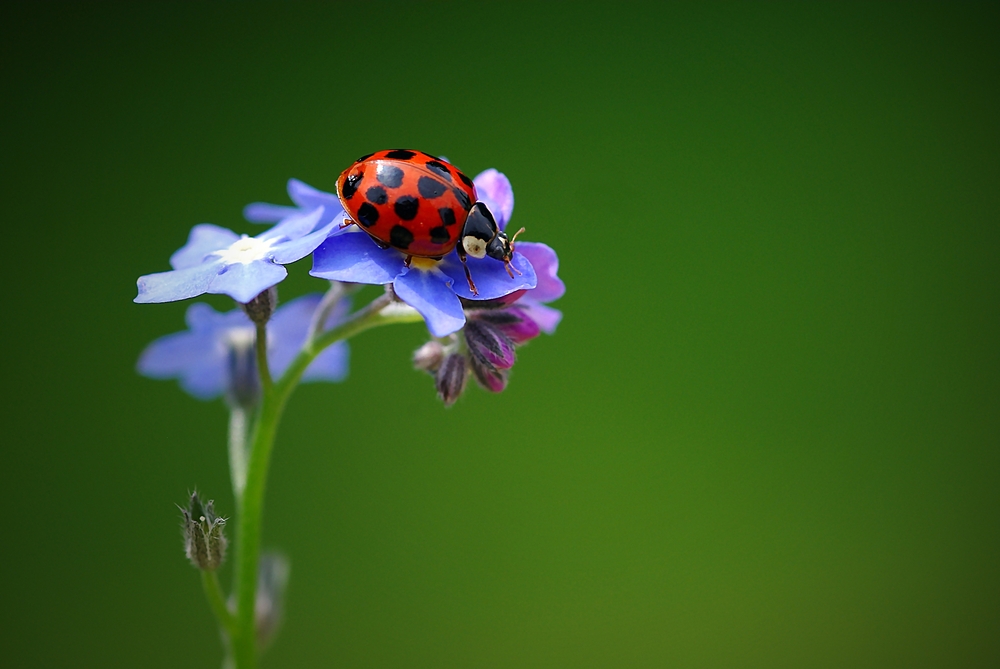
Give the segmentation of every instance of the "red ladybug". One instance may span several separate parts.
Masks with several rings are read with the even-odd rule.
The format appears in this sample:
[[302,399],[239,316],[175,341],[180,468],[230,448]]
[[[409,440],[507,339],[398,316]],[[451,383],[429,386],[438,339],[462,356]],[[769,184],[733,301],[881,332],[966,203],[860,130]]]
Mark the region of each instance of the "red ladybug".
[[449,163],[429,154],[413,150],[396,149],[381,151],[361,157],[341,174],[337,181],[337,193],[348,217],[344,225],[356,224],[384,248],[392,247],[407,254],[407,265],[413,256],[439,259],[457,247],[472,293],[479,295],[465,261],[467,255],[477,258],[489,256],[505,263],[508,274],[513,277],[510,264],[513,252],[513,241],[498,227],[492,214],[484,203],[478,201],[474,182]]

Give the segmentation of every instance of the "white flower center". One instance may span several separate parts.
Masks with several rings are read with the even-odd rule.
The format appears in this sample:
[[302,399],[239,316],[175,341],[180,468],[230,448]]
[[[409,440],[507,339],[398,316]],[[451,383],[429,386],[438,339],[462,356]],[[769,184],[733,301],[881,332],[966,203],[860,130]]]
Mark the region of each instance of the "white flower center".
[[235,328],[228,330],[225,334],[225,342],[228,348],[238,351],[249,349],[254,347],[256,335],[255,328],[251,326],[243,328]]
[[280,238],[275,238],[263,240],[244,235],[229,247],[219,251],[215,254],[227,264],[246,264],[267,258],[272,247]]

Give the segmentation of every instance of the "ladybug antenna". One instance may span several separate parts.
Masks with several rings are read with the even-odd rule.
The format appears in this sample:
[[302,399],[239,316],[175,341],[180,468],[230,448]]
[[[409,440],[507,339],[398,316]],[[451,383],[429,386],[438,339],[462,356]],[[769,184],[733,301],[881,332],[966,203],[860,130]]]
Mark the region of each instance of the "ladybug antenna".
[[521,227],[511,238],[509,244],[510,242],[511,253],[514,249],[514,243],[516,239],[521,233],[525,232],[525,228]]
[[515,268],[512,267],[511,261],[514,250],[514,242],[519,235],[525,231],[525,227],[521,227],[509,240],[507,243],[507,248],[509,252],[504,258],[505,268],[510,278],[514,279],[514,271],[519,275],[523,274]]

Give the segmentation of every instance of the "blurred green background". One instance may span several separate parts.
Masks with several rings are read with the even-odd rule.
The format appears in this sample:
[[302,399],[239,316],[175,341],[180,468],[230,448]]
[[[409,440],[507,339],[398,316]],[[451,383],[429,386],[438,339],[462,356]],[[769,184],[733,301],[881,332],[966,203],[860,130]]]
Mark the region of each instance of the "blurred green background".
[[[355,3],[327,6],[220,3],[137,6],[7,6],[1,24],[3,197],[6,211],[3,440],[0,456],[2,519],[0,663],[8,667],[219,667],[222,650],[195,571],[183,558],[175,505],[196,485],[230,515],[223,404],[196,402],[172,384],[137,377],[134,360],[152,338],[182,329],[186,304],[134,305],[136,276],[163,270],[193,224],[207,221],[251,233],[240,209],[250,201],[283,202],[289,176],[327,190],[350,160],[376,149],[405,146],[445,155],[472,175],[493,166],[510,176],[517,200],[513,223],[558,250],[567,287],[560,330],[523,348],[508,391],[496,397],[474,388],[450,411],[439,406],[430,378],[411,369],[408,356],[426,337],[417,324],[368,333],[352,344],[352,374],[344,384],[303,386],[293,398],[276,447],[265,521],[266,543],[289,554],[292,568],[286,623],[265,667],[1000,667],[1000,393],[998,355],[1000,328],[1000,54],[996,5],[531,4]],[[280,288],[285,299],[319,288],[305,261]]]

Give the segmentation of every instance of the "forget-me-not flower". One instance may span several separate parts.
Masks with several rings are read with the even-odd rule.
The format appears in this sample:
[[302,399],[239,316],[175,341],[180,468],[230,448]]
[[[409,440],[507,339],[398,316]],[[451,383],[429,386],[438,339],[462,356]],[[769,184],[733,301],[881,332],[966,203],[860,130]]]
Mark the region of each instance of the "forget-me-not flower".
[[157,303],[181,300],[207,293],[228,295],[240,303],[247,303],[259,294],[283,280],[288,275],[284,265],[300,259],[312,253],[334,228],[333,221],[316,228],[324,215],[325,207],[321,205],[307,212],[299,212],[284,219],[277,225],[255,237],[241,236],[227,229],[211,224],[199,224],[193,228],[185,245],[171,256],[170,263],[174,270],[139,277],[138,294],[134,301],[140,303]]
[[[225,395],[231,399],[239,399],[255,392],[257,377],[255,350],[255,326],[240,308],[222,314],[203,302],[189,306],[186,315],[188,330],[165,336],[151,343],[142,354],[138,363],[138,371],[145,376],[158,379],[177,379],[184,390],[198,399],[206,400]],[[321,295],[313,294],[295,299],[279,307],[267,324],[268,366],[275,379],[284,373],[305,342],[315,310],[321,299]],[[308,367],[302,381],[342,381],[347,375],[349,350],[346,342],[339,342],[323,350]],[[324,325],[327,329],[337,324],[349,310],[346,298],[332,311]]]
[[[519,252],[520,242],[511,261],[514,277],[509,276],[504,263],[488,256],[480,259],[469,257],[466,262],[478,289],[476,296],[470,291],[464,268],[455,250],[439,261],[413,257],[408,268],[405,262],[406,254],[393,248],[381,248],[364,232],[349,227],[350,233],[333,236],[324,241],[315,251],[312,275],[331,280],[369,284],[392,284],[395,294],[423,316],[431,333],[435,336],[442,337],[461,329],[466,321],[461,299],[476,300],[492,300],[517,291],[530,289],[536,286],[535,272],[527,258]],[[513,193],[508,180],[502,173],[491,169],[478,175],[474,180],[479,198],[492,212],[500,229],[504,229],[511,216],[513,205]]]

